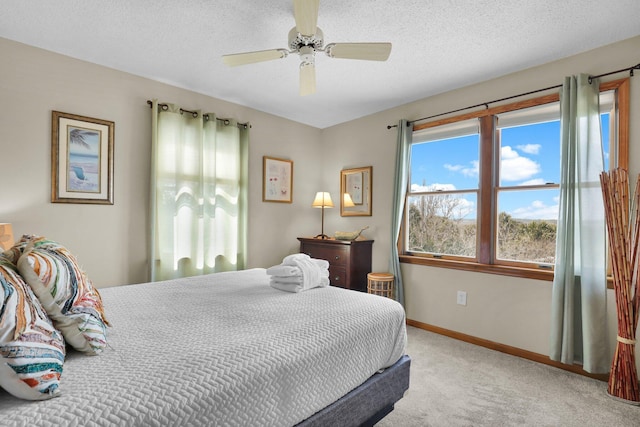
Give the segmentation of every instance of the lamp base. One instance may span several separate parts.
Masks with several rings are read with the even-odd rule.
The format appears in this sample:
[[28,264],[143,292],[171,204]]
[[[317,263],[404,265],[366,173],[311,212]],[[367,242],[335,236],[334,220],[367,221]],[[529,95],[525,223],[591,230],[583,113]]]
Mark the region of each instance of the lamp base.
[[324,234],[320,234],[318,235],[317,235],[313,238],[320,239],[330,239],[330,237]]

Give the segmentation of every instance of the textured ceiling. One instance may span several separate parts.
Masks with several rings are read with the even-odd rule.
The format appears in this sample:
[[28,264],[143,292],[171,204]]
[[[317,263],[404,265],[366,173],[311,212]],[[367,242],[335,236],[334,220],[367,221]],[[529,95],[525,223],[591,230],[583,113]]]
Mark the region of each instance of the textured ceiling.
[[[383,62],[332,59],[321,53],[316,58],[317,94],[303,97],[298,96],[298,56],[290,55],[284,59],[232,68],[225,66],[220,57],[225,54],[287,47],[287,33],[294,25],[292,0],[134,0],[63,0],[49,1],[27,0],[0,0],[0,36],[9,39],[174,85],[320,128],[324,128],[432,95],[531,67],[632,37],[640,34],[640,0],[634,0],[474,0],[321,0],[318,23],[325,35],[325,42],[391,42],[393,46],[389,61]],[[630,58],[631,66],[639,58]]]

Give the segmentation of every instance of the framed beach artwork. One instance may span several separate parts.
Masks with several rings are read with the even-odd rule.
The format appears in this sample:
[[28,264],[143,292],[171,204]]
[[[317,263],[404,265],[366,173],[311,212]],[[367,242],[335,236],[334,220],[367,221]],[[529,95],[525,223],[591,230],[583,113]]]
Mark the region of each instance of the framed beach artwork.
[[289,160],[263,156],[263,202],[271,202],[292,203],[293,175],[293,161]]
[[114,141],[114,122],[110,121],[53,111],[52,116],[52,144],[51,148],[52,164],[52,203],[113,204],[113,163]]

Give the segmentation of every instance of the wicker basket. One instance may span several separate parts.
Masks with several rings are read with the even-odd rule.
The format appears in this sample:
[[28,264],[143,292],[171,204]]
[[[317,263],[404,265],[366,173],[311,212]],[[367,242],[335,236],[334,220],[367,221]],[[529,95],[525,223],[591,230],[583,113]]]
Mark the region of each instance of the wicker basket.
[[393,298],[394,288],[394,275],[387,273],[367,273],[368,285],[368,293],[382,296],[394,299]]

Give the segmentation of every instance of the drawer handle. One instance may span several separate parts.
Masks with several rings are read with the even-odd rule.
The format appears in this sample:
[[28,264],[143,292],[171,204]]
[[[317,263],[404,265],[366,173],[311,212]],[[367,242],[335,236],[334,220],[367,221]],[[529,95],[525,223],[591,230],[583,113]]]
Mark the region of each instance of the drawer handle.
[[339,260],[340,258],[339,254],[338,256],[337,254],[335,257],[336,260]]
[[334,279],[334,281],[339,281],[339,276],[336,276]]

